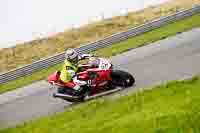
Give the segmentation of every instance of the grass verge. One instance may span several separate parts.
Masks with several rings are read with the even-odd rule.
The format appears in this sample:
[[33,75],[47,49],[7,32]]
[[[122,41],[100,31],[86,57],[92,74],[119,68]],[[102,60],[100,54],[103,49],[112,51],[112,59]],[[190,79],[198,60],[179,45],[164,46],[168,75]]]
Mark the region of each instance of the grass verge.
[[60,132],[73,133],[115,133],[126,133],[131,132],[144,133],[177,133],[200,132],[200,78],[195,76],[192,80],[179,81],[175,81],[165,84],[157,86],[149,90],[138,91],[131,95],[122,97],[118,99],[114,100],[99,99],[95,100],[73,107],[69,110],[61,113],[57,113],[53,115],[35,120],[13,128],[4,129],[0,130],[0,133],[56,133]]
[[[109,57],[114,55],[119,54],[128,50],[142,46],[146,45],[161,39],[174,35],[181,32],[186,31],[195,27],[199,27],[200,25],[200,14],[198,14],[193,16],[164,26],[154,30],[147,32],[143,34],[129,39],[105,48],[95,51],[96,54],[100,56]],[[21,87],[39,80],[44,79],[51,73],[55,71],[60,69],[62,64],[58,64],[49,68],[39,71],[27,76],[22,77],[16,80],[11,81],[0,85],[0,93],[4,93],[4,92],[8,91]]]

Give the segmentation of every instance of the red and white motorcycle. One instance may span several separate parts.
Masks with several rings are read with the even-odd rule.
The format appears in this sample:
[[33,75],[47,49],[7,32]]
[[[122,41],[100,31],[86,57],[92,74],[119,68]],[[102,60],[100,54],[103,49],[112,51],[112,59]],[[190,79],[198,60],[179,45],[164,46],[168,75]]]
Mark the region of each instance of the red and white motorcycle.
[[[73,80],[67,83],[63,83],[60,79],[60,71],[58,71],[54,73],[48,77],[48,82],[53,85],[57,85],[57,93],[54,93],[53,96],[59,98],[66,100],[70,102],[76,102],[85,100],[86,97],[90,98],[104,95],[118,91],[124,88],[132,86],[135,82],[135,80],[133,76],[127,72],[113,69],[113,66],[110,61],[104,58],[97,58],[93,61],[95,65],[91,65],[91,63],[87,64],[83,64],[79,66],[79,69],[77,75],[77,79],[79,80],[86,81],[87,84],[81,84],[77,82],[77,83]],[[77,84],[81,87],[81,88],[77,90],[75,89]]]

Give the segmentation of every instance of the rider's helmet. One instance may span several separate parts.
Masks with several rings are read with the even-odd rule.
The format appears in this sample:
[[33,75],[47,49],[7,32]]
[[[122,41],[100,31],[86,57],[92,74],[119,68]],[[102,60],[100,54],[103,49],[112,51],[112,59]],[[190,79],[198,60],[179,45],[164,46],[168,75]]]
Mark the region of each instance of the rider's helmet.
[[79,55],[77,51],[71,48],[70,48],[66,50],[65,54],[65,58],[70,62],[75,65],[78,65],[78,59]]

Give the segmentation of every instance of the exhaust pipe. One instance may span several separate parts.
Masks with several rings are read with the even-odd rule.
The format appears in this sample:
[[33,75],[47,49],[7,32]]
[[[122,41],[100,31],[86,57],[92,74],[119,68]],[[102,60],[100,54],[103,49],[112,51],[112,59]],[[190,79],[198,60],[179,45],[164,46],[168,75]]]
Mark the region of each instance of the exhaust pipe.
[[[111,90],[104,92],[94,95],[86,97],[85,100],[89,100],[99,97],[107,95],[114,93],[123,89],[124,88],[120,88],[119,86],[119,88]],[[58,98],[60,98],[66,100],[74,100],[75,101],[80,99],[80,97],[78,96],[73,96],[65,94],[58,93],[54,93],[53,96],[53,97]]]
[[57,98],[66,99],[67,100],[68,99],[72,100],[76,100],[80,98],[81,97],[75,96],[73,96],[65,94],[58,93],[54,93],[53,96],[53,97]]
[[119,87],[119,88],[107,91],[101,93],[91,96],[87,97],[86,100],[90,100],[95,98],[100,97],[114,93],[123,89]]

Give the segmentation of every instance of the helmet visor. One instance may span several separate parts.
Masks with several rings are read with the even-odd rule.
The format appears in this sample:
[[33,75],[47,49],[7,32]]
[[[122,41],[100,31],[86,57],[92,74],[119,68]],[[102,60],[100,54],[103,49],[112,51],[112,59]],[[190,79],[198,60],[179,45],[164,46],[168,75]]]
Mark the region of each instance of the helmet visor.
[[78,64],[78,56],[75,57],[70,59],[70,62],[76,65]]

